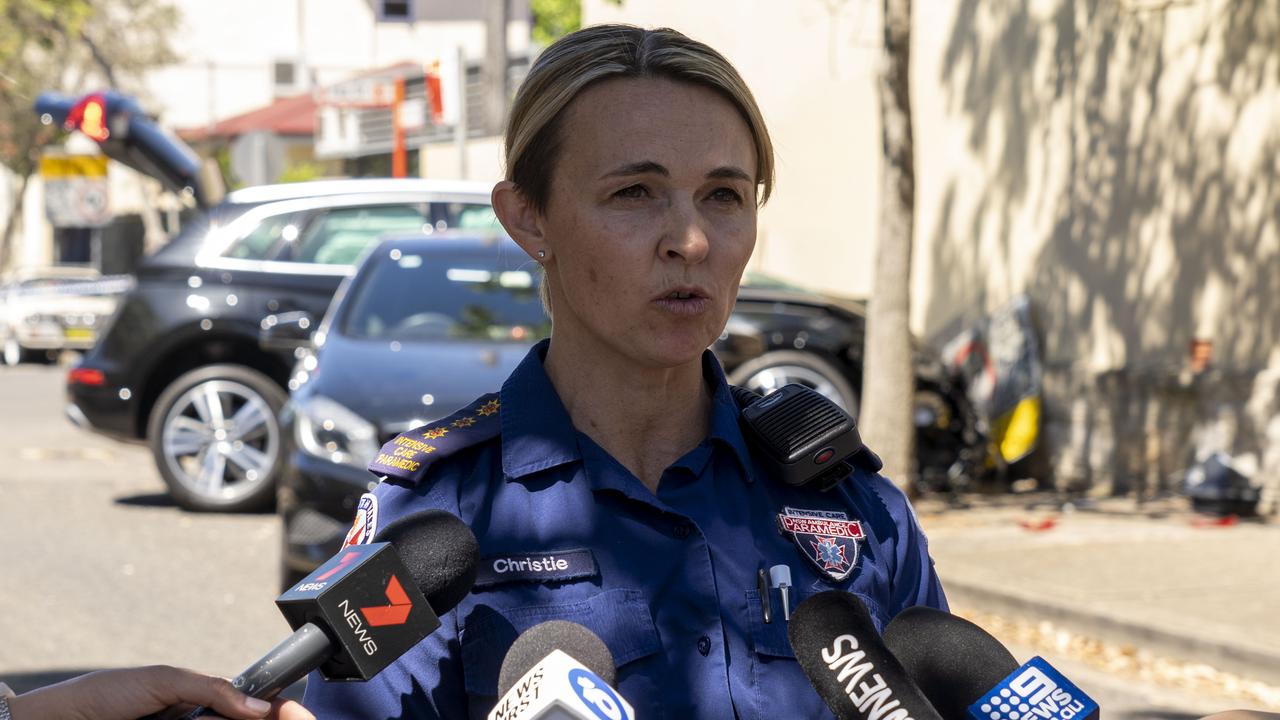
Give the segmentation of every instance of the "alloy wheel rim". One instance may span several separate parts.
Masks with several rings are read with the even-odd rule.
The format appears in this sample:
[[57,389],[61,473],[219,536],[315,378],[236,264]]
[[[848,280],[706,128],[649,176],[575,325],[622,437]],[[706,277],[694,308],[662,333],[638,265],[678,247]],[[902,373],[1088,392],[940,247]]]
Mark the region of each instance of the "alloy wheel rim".
[[194,386],[181,395],[168,412],[163,423],[161,440],[164,459],[173,475],[184,487],[202,498],[221,503],[233,502],[250,494],[269,478],[280,449],[279,430],[273,411],[263,397],[246,385],[228,380],[210,380]]
[[850,408],[853,398],[848,398],[824,375],[807,367],[786,364],[767,367],[752,374],[743,385],[761,395],[767,395],[787,384],[796,383],[814,390],[839,406],[852,416],[856,414],[858,408]]

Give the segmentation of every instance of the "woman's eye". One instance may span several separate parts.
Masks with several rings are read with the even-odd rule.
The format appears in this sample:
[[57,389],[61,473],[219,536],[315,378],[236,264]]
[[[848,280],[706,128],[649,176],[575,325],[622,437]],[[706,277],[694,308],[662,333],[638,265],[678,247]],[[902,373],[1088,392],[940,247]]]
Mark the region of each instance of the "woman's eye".
[[741,195],[736,191],[730,188],[725,187],[714,190],[711,194],[711,199],[718,202],[724,202],[737,203],[741,201]]
[[648,196],[647,189],[642,185],[637,184],[622,189],[616,192],[614,196],[627,199],[639,199]]

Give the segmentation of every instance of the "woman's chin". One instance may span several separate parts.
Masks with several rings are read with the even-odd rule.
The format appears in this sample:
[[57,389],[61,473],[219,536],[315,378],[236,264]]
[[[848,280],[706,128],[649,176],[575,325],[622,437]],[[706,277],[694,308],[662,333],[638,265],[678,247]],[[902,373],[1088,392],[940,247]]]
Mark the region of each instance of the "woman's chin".
[[640,339],[639,355],[649,358],[649,364],[661,367],[677,367],[699,361],[704,351],[710,346],[714,339],[709,339],[700,334],[695,336],[680,334],[663,336]]

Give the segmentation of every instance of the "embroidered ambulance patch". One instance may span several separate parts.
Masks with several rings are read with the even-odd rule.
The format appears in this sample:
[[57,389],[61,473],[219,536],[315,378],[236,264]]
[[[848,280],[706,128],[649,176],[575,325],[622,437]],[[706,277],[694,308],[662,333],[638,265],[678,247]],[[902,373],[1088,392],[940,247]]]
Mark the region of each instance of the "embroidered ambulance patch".
[[780,532],[791,537],[799,550],[822,575],[836,582],[847,579],[857,564],[859,553],[859,543],[865,536],[859,520],[849,520],[846,513],[835,511],[808,510],[785,507],[777,517]]
[[355,545],[372,543],[377,527],[377,510],[378,506],[377,497],[371,493],[365,493],[360,497],[353,523],[344,540],[343,547]]

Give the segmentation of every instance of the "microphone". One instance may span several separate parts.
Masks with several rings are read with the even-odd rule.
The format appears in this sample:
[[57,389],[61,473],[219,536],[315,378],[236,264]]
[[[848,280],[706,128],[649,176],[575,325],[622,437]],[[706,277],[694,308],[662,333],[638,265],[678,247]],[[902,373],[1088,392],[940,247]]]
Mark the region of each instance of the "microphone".
[[864,603],[853,594],[835,590],[819,593],[805,600],[793,611],[788,630],[789,640],[801,668],[821,698],[840,720],[941,720],[937,712],[882,641]]
[[[250,697],[268,699],[317,668],[326,680],[368,680],[441,625],[438,616],[448,612],[464,598],[474,584],[479,558],[479,544],[470,529],[457,517],[441,510],[427,510],[400,518],[380,531],[372,543],[345,547],[336,555],[275,600],[294,632],[233,680],[233,686]],[[183,717],[201,717],[205,708],[197,708]]]
[[576,623],[560,620],[551,620],[532,627],[516,639],[503,661],[499,677],[500,699],[486,720],[635,720],[634,709],[613,690],[616,674],[613,657],[601,639],[588,629]]
[[1037,656],[1021,666],[1001,642],[972,622],[943,611],[925,607],[913,607],[900,612],[886,627],[883,640],[946,720],[1098,720],[1099,705],[1044,660]]

